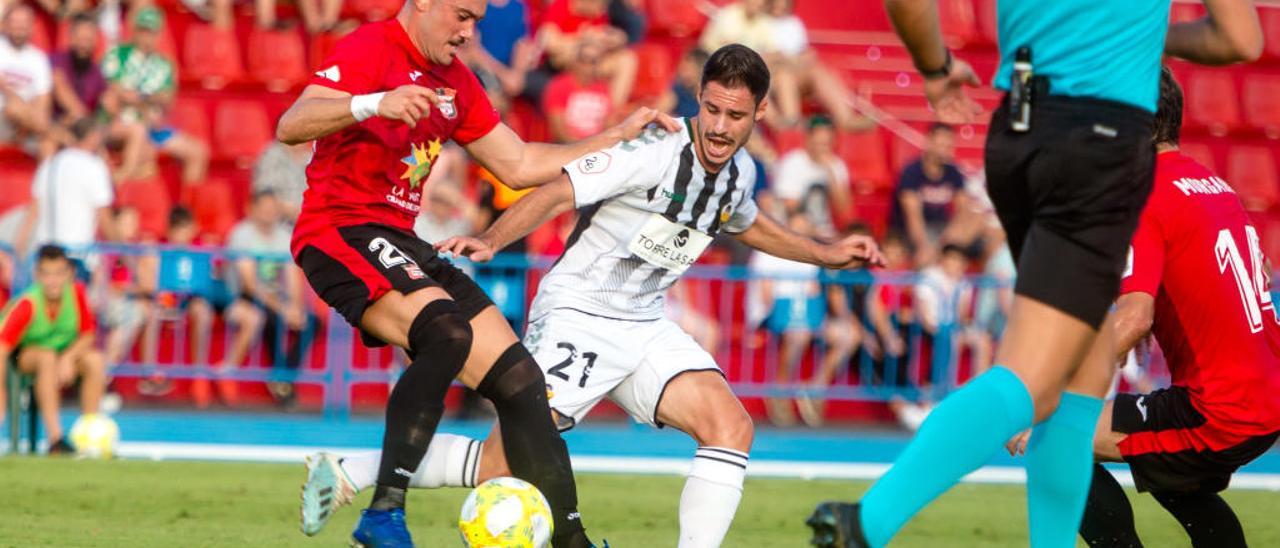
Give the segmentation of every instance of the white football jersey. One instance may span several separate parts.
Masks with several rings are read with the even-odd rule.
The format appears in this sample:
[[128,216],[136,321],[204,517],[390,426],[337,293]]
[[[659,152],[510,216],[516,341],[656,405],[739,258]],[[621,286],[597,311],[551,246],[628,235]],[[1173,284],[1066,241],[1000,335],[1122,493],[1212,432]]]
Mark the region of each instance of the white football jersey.
[[708,174],[696,157],[689,120],[684,120],[684,130],[673,133],[651,128],[636,139],[579,158],[564,167],[574,189],[578,221],[566,245],[566,250],[541,282],[529,316],[535,320],[554,309],[571,309],[604,317],[628,320],[651,320],[663,317],[665,292],[702,253],[718,232],[740,233],[752,225],[758,212],[751,194],[757,178],[753,161],[745,150],[739,150],[717,174]]

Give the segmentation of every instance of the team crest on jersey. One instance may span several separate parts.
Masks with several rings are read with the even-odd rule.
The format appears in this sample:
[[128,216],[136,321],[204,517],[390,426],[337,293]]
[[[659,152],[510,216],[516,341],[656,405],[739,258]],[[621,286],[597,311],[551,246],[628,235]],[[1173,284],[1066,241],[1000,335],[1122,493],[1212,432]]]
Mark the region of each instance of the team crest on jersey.
[[722,207],[719,213],[719,218],[720,224],[727,223],[732,215],[733,211],[733,207],[732,204],[727,204],[723,207]]
[[606,152],[600,151],[589,155],[581,159],[578,164],[578,170],[584,174],[595,174],[603,172],[608,168],[611,162],[611,156]]
[[456,90],[449,88],[435,88],[434,91],[439,99],[437,107],[445,118],[451,120],[457,117],[457,113],[455,104]]
[[405,172],[399,178],[409,180],[409,185],[411,190],[417,189],[430,172],[432,163],[436,160],[440,153],[441,143],[438,139],[434,139],[424,145],[420,144],[411,144],[410,154],[400,160],[407,166]]

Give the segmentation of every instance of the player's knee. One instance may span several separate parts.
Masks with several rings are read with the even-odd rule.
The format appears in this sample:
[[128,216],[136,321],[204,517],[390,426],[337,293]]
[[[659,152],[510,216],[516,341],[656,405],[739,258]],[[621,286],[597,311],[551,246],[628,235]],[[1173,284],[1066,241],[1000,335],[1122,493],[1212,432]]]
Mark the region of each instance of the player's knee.
[[725,412],[718,410],[711,416],[710,420],[699,422],[692,433],[699,446],[725,447],[744,451],[748,451],[754,439],[754,423],[750,416],[745,410],[739,406],[732,412]]
[[507,405],[536,406],[540,401],[542,408],[546,407],[545,379],[542,371],[526,348],[518,342],[512,345],[497,359],[476,388],[477,392],[494,403],[500,410]]
[[426,304],[414,319],[407,333],[408,349],[412,356],[428,356],[431,367],[447,377],[450,383],[461,370],[469,354],[473,339],[472,328],[456,303],[450,300],[437,300]]
[[486,442],[481,451],[481,458],[476,479],[476,485],[497,477],[509,477],[513,475],[506,461],[505,455],[499,445]]

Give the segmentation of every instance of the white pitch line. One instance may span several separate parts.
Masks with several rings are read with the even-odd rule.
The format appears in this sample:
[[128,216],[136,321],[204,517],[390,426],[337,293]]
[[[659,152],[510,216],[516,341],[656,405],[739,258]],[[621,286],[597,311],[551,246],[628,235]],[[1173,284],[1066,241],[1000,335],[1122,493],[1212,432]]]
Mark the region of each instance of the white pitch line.
[[[322,450],[342,454],[374,451],[370,448],[242,445],[154,442],[122,442],[117,453],[122,458],[161,460],[199,460],[301,463],[306,455]],[[752,460],[747,471],[753,477],[791,478],[811,480],[832,479],[874,480],[886,471],[890,465],[882,463]],[[584,456],[572,457],[575,472],[685,475],[690,465],[690,460],[681,458]],[[972,483],[1025,484],[1026,476],[1023,468],[1004,466],[986,466],[966,476],[963,481]],[[1270,474],[1241,472],[1233,475],[1231,487],[1241,489],[1280,491],[1280,474]],[[1114,474],[1122,485],[1133,486],[1133,479],[1127,470],[1114,470]]]

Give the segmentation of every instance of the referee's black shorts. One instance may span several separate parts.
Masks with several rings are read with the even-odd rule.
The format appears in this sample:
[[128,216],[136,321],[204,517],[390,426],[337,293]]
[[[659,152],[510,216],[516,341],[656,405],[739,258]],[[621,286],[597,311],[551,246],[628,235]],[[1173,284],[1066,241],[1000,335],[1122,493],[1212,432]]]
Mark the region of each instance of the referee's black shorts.
[[1153,114],[1134,107],[1103,100],[1051,96],[1038,98],[1033,108],[1031,131],[1018,133],[1009,129],[1007,99],[993,114],[984,156],[988,190],[1018,266],[1015,291],[1070,314],[1096,328],[1100,326],[1117,293],[1131,238],[1153,184],[1155,153],[1152,137]]
[[[381,224],[325,227],[301,241],[296,261],[311,286],[326,303],[340,313],[353,326],[359,329],[365,308],[392,290],[405,294],[427,287],[442,287],[458,305],[467,319],[471,319],[493,303],[479,286],[463,272],[437,255],[431,244],[404,230]],[[362,339],[367,346],[385,346],[385,342],[362,330]]]

